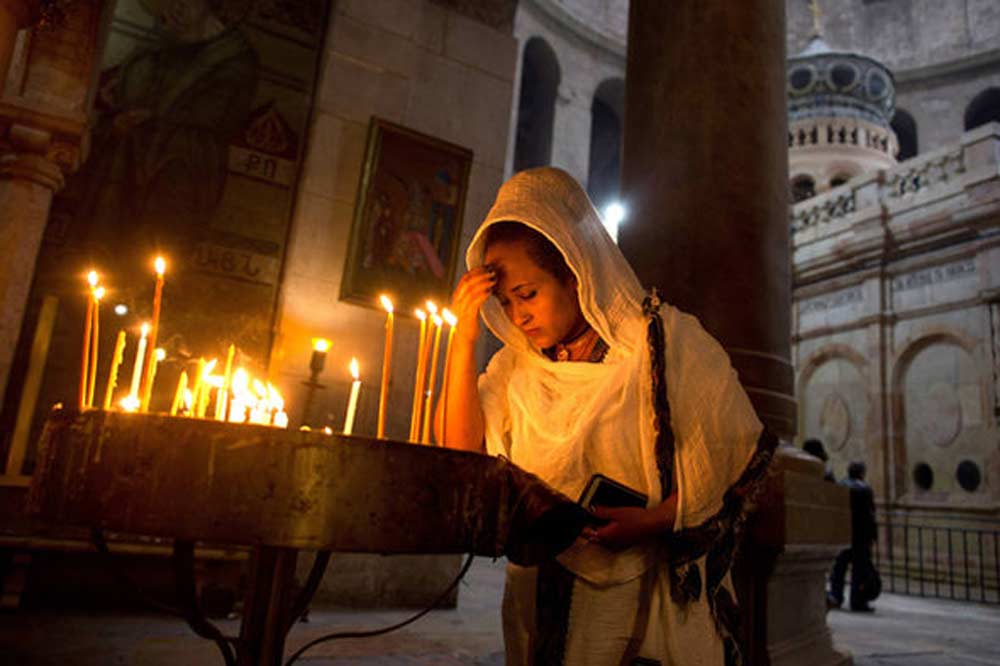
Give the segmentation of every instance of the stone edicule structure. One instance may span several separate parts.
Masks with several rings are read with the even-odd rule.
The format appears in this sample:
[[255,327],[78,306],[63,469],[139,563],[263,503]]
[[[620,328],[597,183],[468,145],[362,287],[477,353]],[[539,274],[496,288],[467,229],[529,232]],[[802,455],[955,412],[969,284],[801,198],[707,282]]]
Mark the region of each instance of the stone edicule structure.
[[995,122],[963,134],[961,141],[887,169],[855,177],[842,185],[792,207],[794,268],[793,356],[797,370],[801,436],[821,436],[829,450],[835,474],[843,478],[849,460],[867,461],[870,480],[883,507],[904,512],[910,518],[942,516],[960,506],[969,522],[984,513],[995,518],[1000,504],[1000,452],[996,446],[1000,363],[1000,127]]
[[834,187],[859,174],[893,166],[898,149],[896,136],[889,125],[894,111],[894,87],[891,73],[881,63],[861,55],[834,51],[817,34],[805,50],[788,61],[788,127],[789,168],[793,201],[799,201]]

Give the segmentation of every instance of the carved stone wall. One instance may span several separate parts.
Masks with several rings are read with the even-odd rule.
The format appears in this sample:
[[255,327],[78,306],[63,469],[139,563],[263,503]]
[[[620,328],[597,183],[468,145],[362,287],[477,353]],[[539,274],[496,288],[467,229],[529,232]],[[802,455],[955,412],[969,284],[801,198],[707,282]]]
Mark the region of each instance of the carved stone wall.
[[997,301],[1000,294],[1000,244],[995,233],[1000,226],[1000,178],[998,174],[1000,124],[965,133],[959,142],[869,176],[861,176],[830,192],[792,206],[795,283],[793,353],[799,375],[800,437],[821,437],[827,446],[835,473],[841,478],[850,459],[866,461],[870,480],[885,508],[924,512],[924,516],[961,507],[1000,515],[1000,467],[998,391]]

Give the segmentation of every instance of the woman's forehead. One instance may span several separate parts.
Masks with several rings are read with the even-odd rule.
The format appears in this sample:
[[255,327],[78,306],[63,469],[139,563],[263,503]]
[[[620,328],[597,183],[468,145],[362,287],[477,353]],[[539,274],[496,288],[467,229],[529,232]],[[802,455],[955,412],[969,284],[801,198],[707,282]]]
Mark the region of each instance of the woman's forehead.
[[538,279],[539,274],[543,275],[547,274],[531,255],[526,243],[516,241],[508,242],[504,241],[491,244],[484,255],[485,265],[494,269],[497,273],[497,277],[501,280],[505,278],[523,281],[525,279]]

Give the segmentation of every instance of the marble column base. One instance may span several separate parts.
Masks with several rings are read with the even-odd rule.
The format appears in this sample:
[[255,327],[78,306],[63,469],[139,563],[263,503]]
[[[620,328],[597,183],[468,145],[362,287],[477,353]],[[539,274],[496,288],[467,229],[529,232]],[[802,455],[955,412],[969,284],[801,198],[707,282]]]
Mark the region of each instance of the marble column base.
[[833,643],[832,635],[826,623],[826,577],[841,546],[789,545],[777,557],[773,571],[767,585],[767,650],[771,666],[851,666],[854,660],[849,653],[838,651]]

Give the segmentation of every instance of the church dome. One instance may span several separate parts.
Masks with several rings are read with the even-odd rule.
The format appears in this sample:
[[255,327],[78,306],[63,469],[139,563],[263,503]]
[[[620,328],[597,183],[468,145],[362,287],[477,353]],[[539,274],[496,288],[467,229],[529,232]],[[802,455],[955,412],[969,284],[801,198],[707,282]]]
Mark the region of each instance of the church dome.
[[789,121],[821,116],[832,117],[859,118],[887,128],[893,114],[895,93],[893,76],[885,66],[877,61],[859,54],[833,51],[819,35],[813,38],[802,52],[789,59],[787,72]]
[[890,125],[894,111],[895,89],[892,73],[881,63],[864,55],[834,50],[822,38],[817,19],[816,31],[804,51],[788,59],[787,72],[788,143],[792,201],[799,202],[842,185],[855,176],[880,169],[888,169],[896,164],[898,141]]

